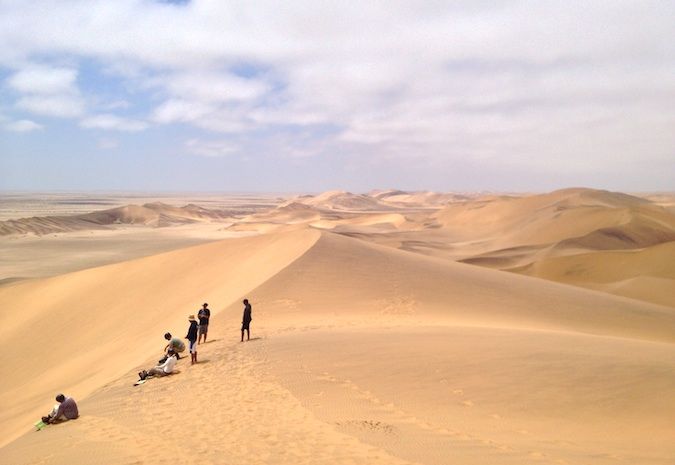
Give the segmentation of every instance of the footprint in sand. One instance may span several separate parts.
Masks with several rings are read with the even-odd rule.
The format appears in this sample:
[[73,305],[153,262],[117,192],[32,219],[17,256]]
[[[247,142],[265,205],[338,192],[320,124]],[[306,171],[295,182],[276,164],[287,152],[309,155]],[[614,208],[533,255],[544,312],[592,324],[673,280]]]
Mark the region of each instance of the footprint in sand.
[[471,400],[467,400],[462,402],[463,405],[469,407],[473,407],[474,405],[474,404]]
[[465,392],[461,389],[454,389],[452,392],[453,394],[458,395],[463,395],[464,393]]

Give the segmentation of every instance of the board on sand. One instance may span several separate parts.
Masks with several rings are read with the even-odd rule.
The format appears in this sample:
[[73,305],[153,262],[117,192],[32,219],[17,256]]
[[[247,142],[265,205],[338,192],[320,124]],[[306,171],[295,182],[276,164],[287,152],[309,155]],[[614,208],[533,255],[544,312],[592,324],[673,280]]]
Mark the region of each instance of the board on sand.
[[143,384],[148,380],[146,379],[141,379],[134,383],[134,386],[137,386]]
[[39,431],[45,428],[48,424],[41,420],[40,420],[33,424],[36,428],[36,431]]

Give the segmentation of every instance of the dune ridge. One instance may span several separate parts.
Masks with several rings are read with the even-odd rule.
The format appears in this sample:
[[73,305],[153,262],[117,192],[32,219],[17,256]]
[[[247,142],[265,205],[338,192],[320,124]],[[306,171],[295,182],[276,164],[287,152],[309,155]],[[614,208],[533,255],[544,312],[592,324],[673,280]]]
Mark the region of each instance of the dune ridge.
[[[85,396],[104,383],[117,378],[141,360],[158,353],[162,346],[162,336],[169,328],[182,338],[188,314],[194,314],[203,301],[217,302],[212,311],[217,314],[222,308],[273,275],[307,249],[319,237],[317,232],[306,229],[273,235],[228,240],[191,247],[148,257],[48,278],[8,284],[0,288],[0,301],[6,310],[0,315],[0,337],[7,360],[3,366],[3,397],[13,399],[12,405],[4,409],[0,417],[0,429],[4,443],[25,431],[32,418],[39,417],[44,400],[52,398],[54,389],[72,392],[79,397]],[[30,335],[26,335],[24,328],[30,328]]]

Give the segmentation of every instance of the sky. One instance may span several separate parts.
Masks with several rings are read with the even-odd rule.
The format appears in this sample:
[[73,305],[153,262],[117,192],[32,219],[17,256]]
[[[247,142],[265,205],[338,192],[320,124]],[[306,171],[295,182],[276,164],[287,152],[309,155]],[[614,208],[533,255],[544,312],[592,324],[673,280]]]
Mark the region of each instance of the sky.
[[0,190],[77,190],[311,192],[338,189],[363,192],[376,188],[449,191],[544,191],[579,186],[625,191],[675,191],[675,1],[513,1],[304,1],[0,0]]

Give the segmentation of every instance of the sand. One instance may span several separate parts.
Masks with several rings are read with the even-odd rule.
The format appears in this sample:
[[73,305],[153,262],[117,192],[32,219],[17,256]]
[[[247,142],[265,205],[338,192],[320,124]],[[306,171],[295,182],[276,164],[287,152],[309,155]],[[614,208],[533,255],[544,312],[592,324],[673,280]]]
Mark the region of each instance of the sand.
[[[395,191],[371,194],[377,211],[360,211],[369,201],[334,191],[311,203],[301,197],[227,222],[212,221],[174,227],[120,227],[104,232],[112,262],[73,269],[64,264],[66,253],[49,258],[51,274],[0,285],[0,342],[5,358],[1,372],[0,464],[156,464],[167,463],[242,464],[672,464],[674,456],[675,308],[668,292],[673,281],[673,241],[650,244],[670,227],[668,210],[647,200],[610,193],[569,190],[537,197],[445,197],[451,204],[437,205],[439,196]],[[161,354],[165,330],[184,337],[188,319],[207,300],[213,313],[208,342],[199,346],[199,364],[180,359],[177,373],[133,387],[137,372],[154,364]],[[50,408],[57,391],[76,397],[80,406],[80,419],[33,432],[30,425]],[[611,249],[570,244],[571,240],[612,226],[638,235],[639,247]],[[97,250],[80,230],[55,237],[9,236],[25,241],[24,250],[68,244],[69,252]],[[240,344],[241,299],[247,296],[253,304],[252,340]],[[449,217],[470,218],[479,204],[494,214],[477,218],[473,238],[469,224]],[[456,261],[474,257],[503,262],[480,266]],[[144,237],[132,251],[124,248],[124,237]],[[164,238],[165,252],[151,247],[151,236]],[[5,269],[9,278],[22,266],[18,260]],[[519,227],[527,244],[514,245]],[[208,241],[197,245],[180,242],[180,238]]]

